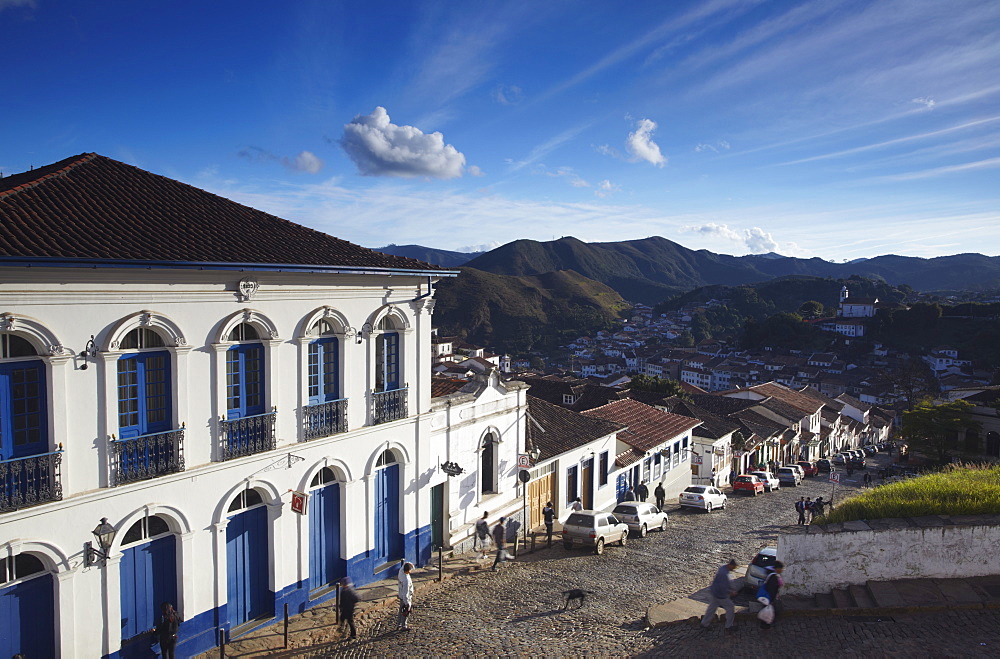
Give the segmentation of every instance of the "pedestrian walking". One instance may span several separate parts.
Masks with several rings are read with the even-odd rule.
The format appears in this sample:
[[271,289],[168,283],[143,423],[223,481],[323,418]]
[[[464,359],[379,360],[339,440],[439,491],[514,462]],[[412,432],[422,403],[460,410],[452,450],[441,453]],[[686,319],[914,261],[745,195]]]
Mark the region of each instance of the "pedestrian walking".
[[805,508],[806,524],[812,523],[811,522],[813,514],[813,508],[814,504],[811,497],[807,497],[805,503]]
[[583,510],[582,502],[580,497],[577,497],[571,502],[570,507],[572,511],[577,512]]
[[506,560],[506,533],[507,531],[505,523],[506,518],[502,516],[494,527],[492,533],[493,538],[496,549],[496,556],[492,567],[492,571],[496,571],[499,563]]
[[718,486],[717,479],[717,470],[713,467],[711,474],[711,483],[713,487],[717,487]]
[[636,494],[639,501],[644,502],[647,500],[649,492],[648,487],[643,479],[639,484],[636,489]]
[[625,493],[623,497],[623,501],[635,501],[636,499],[635,493],[633,487],[630,486]]
[[350,631],[350,639],[355,639],[357,634],[355,621],[354,618],[356,606],[360,599],[349,576],[341,578],[341,586],[339,599],[340,603],[339,615],[340,614],[341,627],[347,626]]
[[662,510],[665,504],[665,490],[661,481],[657,486],[654,491],[654,495],[656,499],[656,505],[659,510]]
[[776,561],[773,565],[766,568],[769,574],[765,579],[761,587],[767,594],[770,605],[774,607],[775,618],[769,624],[761,621],[760,625],[762,629],[769,629],[773,627],[784,607],[779,598],[780,590],[784,584],[781,574],[784,568],[784,564],[780,561]]
[[483,516],[476,522],[474,540],[474,551],[476,551],[476,541],[478,540],[481,559],[485,559],[487,552],[487,545],[489,541],[490,533],[489,525],[487,521],[488,511],[484,511]]
[[158,638],[161,649],[161,657],[164,659],[174,659],[180,621],[180,617],[174,609],[172,604],[164,601],[161,605],[161,615],[155,626],[155,632]]
[[555,512],[552,501],[548,501],[542,511],[544,522],[546,528],[547,542],[548,547],[551,547],[552,543],[554,520]]
[[822,496],[818,496],[813,503],[813,518],[818,517],[823,515],[825,511],[825,503]]
[[703,629],[708,629],[719,607],[723,608],[726,616],[725,631],[730,632],[735,631],[735,610],[732,598],[737,592],[729,575],[739,565],[735,559],[731,559],[728,563],[719,568],[709,588],[709,603],[700,624]]
[[405,631],[409,630],[408,620],[412,611],[414,587],[410,574],[413,568],[413,563],[406,562],[399,573],[398,580],[398,590],[399,608],[397,622],[397,629]]
[[804,497],[800,497],[799,501],[795,503],[795,509],[798,514],[798,525],[805,525],[805,502]]
[[728,476],[728,480],[731,488],[734,485],[736,477],[737,476],[735,471],[731,469]]
[[871,474],[866,472],[863,477],[864,485],[867,489],[868,488],[872,487],[873,478],[872,478]]

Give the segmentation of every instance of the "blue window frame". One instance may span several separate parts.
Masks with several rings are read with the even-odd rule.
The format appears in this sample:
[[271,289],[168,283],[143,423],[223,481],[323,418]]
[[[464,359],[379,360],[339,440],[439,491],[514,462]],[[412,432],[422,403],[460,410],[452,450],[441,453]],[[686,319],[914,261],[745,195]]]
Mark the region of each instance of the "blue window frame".
[[339,399],[339,385],[338,380],[339,372],[338,363],[339,343],[336,338],[323,338],[310,343],[308,347],[308,403],[312,405]]
[[399,334],[395,332],[389,332],[378,335],[376,346],[376,391],[392,391],[400,388],[399,363]]
[[608,485],[609,465],[609,451],[605,451],[600,454],[599,465],[599,486],[602,487]]
[[48,452],[47,416],[47,404],[44,363],[40,361],[21,361],[23,362],[0,363],[0,460],[34,455]]
[[170,375],[170,353],[165,351],[158,351],[123,355],[117,362],[118,409],[120,438],[127,439],[170,430],[172,421]]
[[228,348],[226,355],[227,408],[227,415],[231,420],[264,413],[263,383],[264,374],[263,347],[258,344],[239,344]]

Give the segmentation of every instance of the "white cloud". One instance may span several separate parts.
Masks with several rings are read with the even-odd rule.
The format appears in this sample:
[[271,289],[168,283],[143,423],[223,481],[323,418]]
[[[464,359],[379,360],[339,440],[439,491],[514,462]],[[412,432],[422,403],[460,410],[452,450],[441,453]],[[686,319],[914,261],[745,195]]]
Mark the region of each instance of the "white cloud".
[[517,105],[523,98],[523,92],[520,87],[513,85],[506,86],[502,84],[493,89],[492,96],[494,101],[503,105]]
[[496,241],[482,244],[463,246],[452,251],[468,253],[481,252],[487,252],[501,246],[503,243]]
[[695,147],[695,152],[700,152],[711,151],[715,153],[718,153],[723,150],[727,150],[731,148],[731,146],[729,142],[725,140],[719,140],[716,144],[700,143]]
[[754,227],[747,229],[732,229],[727,225],[710,222],[702,225],[682,227],[681,231],[691,232],[709,236],[718,236],[743,245],[752,253],[759,253],[776,252],[780,249],[778,243],[765,231],[759,227]]
[[344,134],[339,143],[355,164],[361,174],[366,176],[425,177],[444,179],[461,177],[465,166],[465,156],[450,145],[446,145],[440,131],[426,134],[416,127],[393,125],[385,108],[379,106],[369,115],[358,115],[349,123],[344,126]]
[[323,168],[325,162],[310,151],[301,151],[294,159],[282,158],[282,164],[294,171],[316,174]]
[[9,7],[24,6],[33,9],[37,7],[36,0],[0,0],[0,12]]
[[635,160],[643,160],[662,168],[668,160],[662,154],[658,145],[652,139],[652,134],[657,127],[656,123],[648,119],[641,119],[638,123],[636,130],[628,135],[626,142],[626,148]]
[[622,190],[620,185],[613,184],[607,179],[600,181],[594,195],[600,198],[605,198],[613,193]]
[[932,108],[936,105],[936,101],[933,99],[925,97],[912,98],[910,102],[923,105],[928,109]]
[[486,176],[485,174],[481,169],[481,168],[475,165],[472,165],[467,168],[468,173],[473,176],[478,177]]
[[548,171],[542,168],[541,171],[546,175],[551,177],[566,178],[572,187],[581,188],[590,187],[590,184],[579,176],[571,167],[562,167],[554,171]]

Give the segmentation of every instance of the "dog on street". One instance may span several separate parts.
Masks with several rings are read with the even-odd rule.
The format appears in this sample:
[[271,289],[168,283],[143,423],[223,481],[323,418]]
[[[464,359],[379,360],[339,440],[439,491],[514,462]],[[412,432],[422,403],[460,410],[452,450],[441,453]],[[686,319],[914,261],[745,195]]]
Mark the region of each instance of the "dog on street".
[[584,589],[575,588],[563,592],[565,599],[563,610],[567,609],[571,601],[578,600],[578,608],[582,607],[584,603],[587,594],[593,594],[592,591],[582,590]]

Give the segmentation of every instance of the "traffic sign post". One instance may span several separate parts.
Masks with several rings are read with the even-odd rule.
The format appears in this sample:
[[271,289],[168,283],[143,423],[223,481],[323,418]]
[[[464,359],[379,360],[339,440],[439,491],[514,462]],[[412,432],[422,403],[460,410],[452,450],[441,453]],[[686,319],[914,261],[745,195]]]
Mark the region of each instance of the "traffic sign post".
[[517,454],[517,465],[519,468],[526,469],[531,466],[530,456],[527,454]]
[[830,509],[833,510],[833,505],[835,494],[836,486],[840,481],[840,474],[832,471],[830,473],[829,479],[832,484],[832,488],[830,502]]

